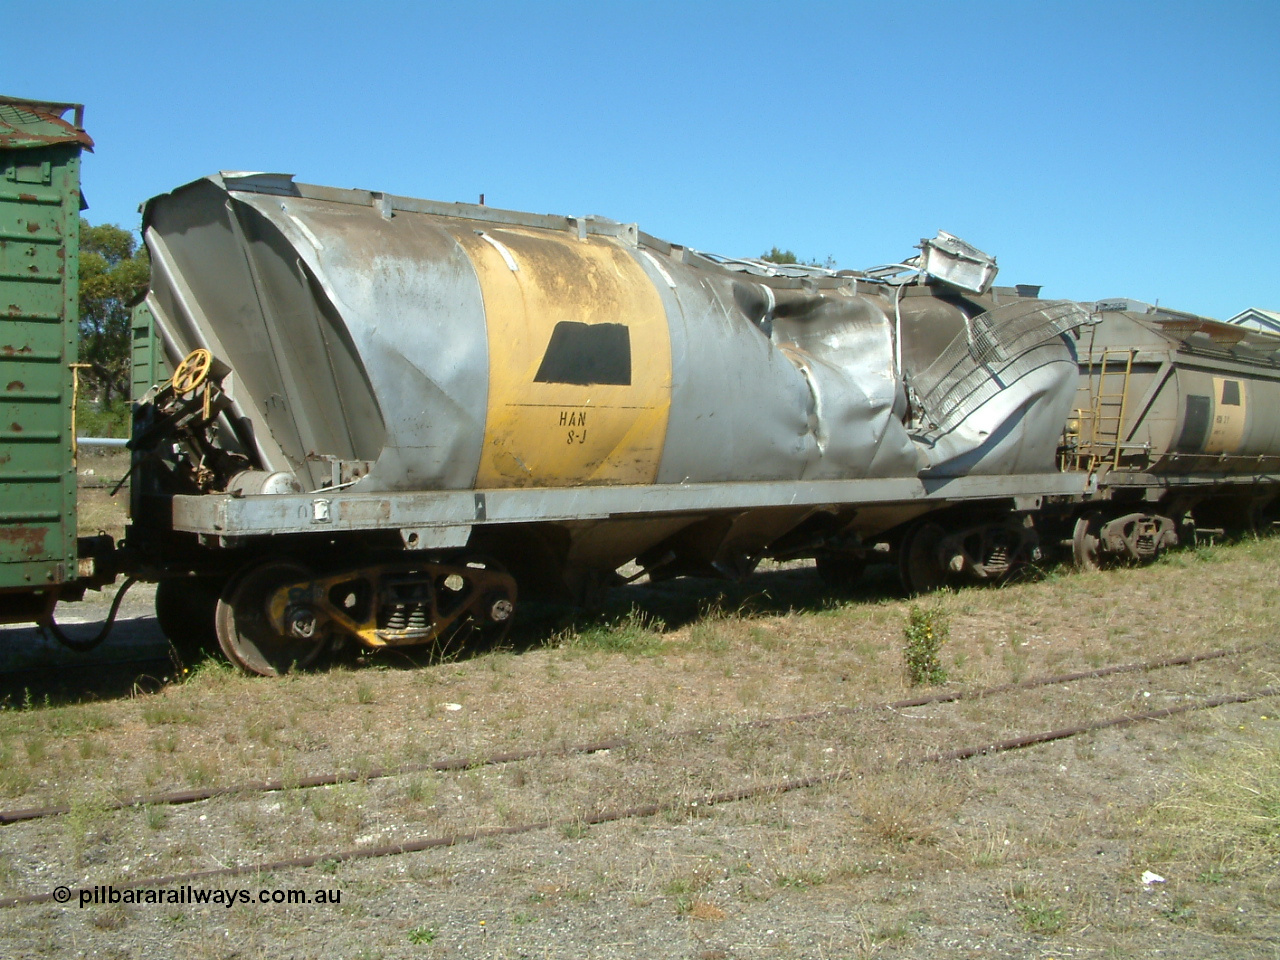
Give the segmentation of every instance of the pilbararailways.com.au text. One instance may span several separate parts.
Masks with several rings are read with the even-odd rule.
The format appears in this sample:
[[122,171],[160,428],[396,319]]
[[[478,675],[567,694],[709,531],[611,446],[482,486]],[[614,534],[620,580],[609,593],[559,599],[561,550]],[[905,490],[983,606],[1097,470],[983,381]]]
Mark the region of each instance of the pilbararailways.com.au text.
[[[229,908],[237,905],[312,904],[336,905],[341,903],[341,889],[330,889],[202,888],[185,885],[169,888],[131,888],[119,889],[110,885],[98,885],[75,890],[80,908],[96,905],[128,904],[133,905],[219,905]],[[54,900],[64,903],[71,901],[71,889],[59,886],[54,892]]]

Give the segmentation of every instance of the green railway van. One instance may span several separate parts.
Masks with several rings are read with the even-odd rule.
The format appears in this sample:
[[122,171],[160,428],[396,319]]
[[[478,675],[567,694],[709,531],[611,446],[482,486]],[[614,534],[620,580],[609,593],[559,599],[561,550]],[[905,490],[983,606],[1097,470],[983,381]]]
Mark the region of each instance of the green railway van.
[[77,537],[74,401],[77,352],[80,171],[81,152],[93,146],[82,126],[82,106],[0,97],[0,622],[45,620],[59,596],[81,576]]

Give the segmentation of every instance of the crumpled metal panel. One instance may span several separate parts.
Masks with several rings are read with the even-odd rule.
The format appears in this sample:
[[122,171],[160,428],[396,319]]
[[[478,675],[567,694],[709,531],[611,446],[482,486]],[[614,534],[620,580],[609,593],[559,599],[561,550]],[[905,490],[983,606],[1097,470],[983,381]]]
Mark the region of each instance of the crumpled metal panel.
[[[229,394],[252,429],[246,431],[264,469],[293,471],[310,490],[330,483],[330,460],[374,462],[359,486],[376,489],[434,489],[472,486],[483,432],[488,363],[487,341],[475,272],[447,223],[407,216],[392,229],[372,210],[284,195],[227,191],[220,178],[210,178],[148,203],[143,227],[158,267],[150,296],[173,363],[195,346],[205,346],[234,370]],[[428,329],[423,320],[446,315],[450,323]]]
[[894,373],[892,325],[877,300],[840,290],[824,295],[802,293],[781,299],[775,308],[772,335],[803,372],[812,392],[813,430],[821,457],[806,466],[803,479],[819,479],[906,476],[914,474],[919,464],[917,452],[900,420],[906,408],[904,391]]
[[828,295],[770,286],[764,278],[728,273],[696,254],[658,244],[636,251],[666,302],[672,340],[672,399],[670,419],[659,482],[715,482],[731,480],[789,480],[913,475],[918,458],[897,416],[905,406],[892,372],[891,326],[881,309],[866,299],[835,291]]
[[472,486],[475,480],[483,434],[488,383],[488,344],[478,278],[458,235],[471,232],[465,222],[405,215],[388,222],[373,209],[302,198],[281,199],[244,193],[234,195],[270,220],[309,263],[349,334],[382,418],[378,425],[371,411],[345,411],[357,432],[381,439],[377,449],[349,450],[353,458],[375,461],[359,489],[446,489]]
[[1074,302],[1029,300],[1003,305],[968,319],[946,348],[922,370],[907,369],[916,404],[917,429],[912,434],[927,453],[931,474],[962,475],[972,473],[1025,472],[1050,461],[1059,441],[1055,425],[1063,423],[1072,409],[1078,361],[1063,335],[1091,321],[1087,311]]
[[[777,271],[749,261],[718,261],[603,219],[541,216],[294,184],[287,176],[248,174],[209,178],[147,203],[144,224],[157,269],[151,301],[173,361],[195,346],[206,346],[231,368],[232,426],[264,470],[292,470],[310,491],[333,484],[332,461],[368,461],[373,467],[353,487],[361,492],[614,484],[671,484],[913,477],[923,468],[934,474],[1049,471],[1074,389],[1075,358],[1051,315],[1051,302],[1017,299],[1019,323],[995,299],[957,296],[954,289],[898,285],[811,268]],[[1021,364],[983,374],[993,358],[979,355],[954,391],[938,378],[934,429],[910,429],[908,395],[899,366],[920,379],[972,324]],[[1040,330],[1031,346],[1022,345],[1023,328]]]
[[319,292],[316,276],[291,242],[252,208],[238,202],[208,180],[147,204],[143,227],[158,267],[152,281],[151,306],[164,330],[171,365],[195,346],[205,346],[233,371],[228,391],[238,408],[230,423],[244,447],[257,450],[267,469],[292,471],[307,487],[319,486],[331,473],[323,455],[346,460],[366,459],[380,448],[381,425],[362,373],[359,355],[340,316]]
[[996,260],[963,240],[940,230],[934,239],[922,239],[920,245],[919,268],[923,273],[970,292],[983,293],[988,291],[998,271]]
[[671,402],[662,460],[657,479],[658,483],[694,483],[739,480],[793,480],[799,477],[805,465],[819,456],[809,417],[812,398],[803,376],[783,351],[736,304],[737,280],[713,274],[682,261],[678,249],[675,257],[653,248],[636,250],[637,261],[649,274],[666,310],[671,342]]

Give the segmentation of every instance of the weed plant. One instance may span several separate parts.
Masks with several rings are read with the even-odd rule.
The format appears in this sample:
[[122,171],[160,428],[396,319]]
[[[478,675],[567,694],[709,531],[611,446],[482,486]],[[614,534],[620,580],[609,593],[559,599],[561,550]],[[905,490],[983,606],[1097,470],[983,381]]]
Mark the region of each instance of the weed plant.
[[950,635],[946,615],[939,607],[923,608],[913,604],[910,609],[907,623],[904,629],[904,661],[909,682],[911,686],[940,684],[946,682],[947,674],[940,660],[940,650]]
[[437,936],[436,928],[424,926],[420,926],[409,931],[408,935],[408,939],[411,944],[418,945],[424,945],[433,943]]
[[1038,935],[1051,935],[1060,932],[1067,922],[1064,909],[1048,897],[1043,891],[1020,882],[1011,884],[1008,894],[1008,899],[1015,911],[1022,926],[1027,932]]

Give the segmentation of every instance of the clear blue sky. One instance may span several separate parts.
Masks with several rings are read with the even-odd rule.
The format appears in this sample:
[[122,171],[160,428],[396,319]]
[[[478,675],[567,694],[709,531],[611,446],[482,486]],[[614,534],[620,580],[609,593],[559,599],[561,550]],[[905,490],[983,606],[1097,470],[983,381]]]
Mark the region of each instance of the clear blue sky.
[[901,258],[941,227],[998,256],[1002,282],[1044,283],[1045,295],[1085,299],[1124,295],[1222,318],[1250,306],[1280,309],[1280,3],[1001,3],[330,3],[29,3],[0,0],[7,42],[0,66],[0,93],[82,102],[97,148],[83,171],[91,221],[136,227],[139,201],[221,168],[291,172],[304,181],[446,200],[469,200],[527,211],[611,216],[675,242],[730,255],[758,255],[773,244],[854,269]]

